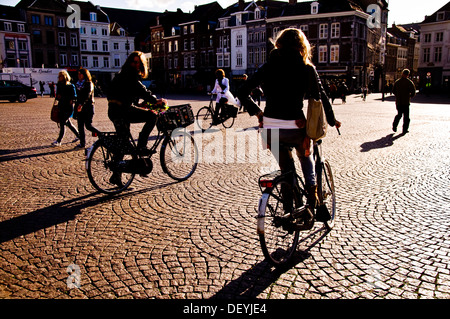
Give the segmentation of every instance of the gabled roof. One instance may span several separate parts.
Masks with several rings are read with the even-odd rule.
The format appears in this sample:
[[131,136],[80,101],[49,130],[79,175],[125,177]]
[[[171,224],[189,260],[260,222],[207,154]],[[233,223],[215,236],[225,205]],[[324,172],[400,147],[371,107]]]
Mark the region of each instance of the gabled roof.
[[20,11],[19,8],[14,7],[10,6],[0,5],[0,19],[8,20],[21,21],[26,21],[26,19],[22,16]]
[[67,4],[61,0],[21,0],[20,2],[16,4],[16,7],[22,9],[35,9],[41,11],[51,11],[62,12],[60,11],[66,12],[67,6]]
[[79,6],[81,11],[81,20],[88,21],[90,21],[90,13],[93,12],[97,13],[97,22],[109,22],[107,17],[105,13],[101,10],[100,6],[95,5],[89,1],[68,1],[68,4],[75,4]]
[[450,20],[450,2],[448,2],[448,3],[438,10],[431,15],[426,17],[422,23],[422,24],[427,23],[431,23],[438,22],[437,18],[438,14],[439,13],[444,12],[444,19],[440,21],[446,21]]
[[359,11],[364,12],[364,10],[357,4],[352,1],[346,0],[324,0],[320,1],[311,1],[301,2],[294,4],[289,4],[285,5],[283,11],[280,16],[308,15],[311,14],[311,4],[314,2],[318,2],[319,4],[318,14],[325,13],[333,13],[353,11]]
[[123,28],[132,35],[136,35],[138,33],[147,26],[150,21],[156,18],[156,16],[161,15],[161,13],[157,12],[146,11],[123,9],[104,7],[102,5],[101,9],[109,16],[111,23],[116,22]]

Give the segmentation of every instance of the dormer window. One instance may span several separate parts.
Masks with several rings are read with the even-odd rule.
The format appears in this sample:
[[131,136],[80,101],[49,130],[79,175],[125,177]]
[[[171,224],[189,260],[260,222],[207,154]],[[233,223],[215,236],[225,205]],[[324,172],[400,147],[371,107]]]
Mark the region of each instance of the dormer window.
[[445,12],[438,12],[437,15],[437,21],[443,21],[445,18]]
[[318,14],[319,8],[319,3],[315,1],[316,2],[311,3],[311,14]]
[[257,8],[254,13],[254,16],[255,20],[260,19],[261,19],[261,12],[259,8]]
[[90,12],[90,21],[96,22],[97,20],[97,13],[95,12]]
[[176,32],[175,27],[172,27],[172,31],[171,32],[172,36],[175,36],[176,34]]

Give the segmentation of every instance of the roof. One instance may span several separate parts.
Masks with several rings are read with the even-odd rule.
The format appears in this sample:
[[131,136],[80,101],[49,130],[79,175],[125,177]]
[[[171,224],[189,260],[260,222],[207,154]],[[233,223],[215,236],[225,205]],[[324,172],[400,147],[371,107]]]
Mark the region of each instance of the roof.
[[148,22],[156,18],[157,16],[162,14],[158,12],[145,11],[124,9],[120,9],[107,7],[100,7],[109,17],[111,23],[116,22],[128,32],[133,35],[138,33],[150,23]]
[[20,11],[19,8],[14,7],[10,6],[0,5],[0,19],[5,20],[24,21],[26,21],[25,17],[22,16]]
[[438,10],[431,15],[430,16],[426,16],[424,20],[421,24],[438,22],[437,17],[438,13],[444,12],[444,19],[440,21],[446,21],[450,20],[450,0],[448,3]]

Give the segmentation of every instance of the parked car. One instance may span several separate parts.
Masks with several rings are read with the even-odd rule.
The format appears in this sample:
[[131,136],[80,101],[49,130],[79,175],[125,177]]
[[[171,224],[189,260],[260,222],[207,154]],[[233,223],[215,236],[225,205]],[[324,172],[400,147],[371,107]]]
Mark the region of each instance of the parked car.
[[17,81],[0,80],[0,100],[8,100],[12,102],[18,101],[22,103],[25,102],[29,99],[37,97],[37,92],[36,88],[28,86]]

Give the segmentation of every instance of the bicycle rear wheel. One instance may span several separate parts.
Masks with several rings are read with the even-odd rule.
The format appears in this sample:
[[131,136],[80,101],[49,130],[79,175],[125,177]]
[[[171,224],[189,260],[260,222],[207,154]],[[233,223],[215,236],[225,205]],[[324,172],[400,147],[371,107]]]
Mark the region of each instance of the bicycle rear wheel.
[[213,115],[210,108],[208,106],[204,106],[206,107],[203,107],[197,112],[196,119],[197,126],[204,132],[212,126]]
[[[266,189],[260,200],[258,210],[258,231],[261,247],[264,255],[269,262],[276,266],[280,266],[288,262],[296,249],[299,238],[299,230],[293,230],[291,222],[288,218],[289,214],[286,215],[286,205],[290,205],[293,210],[292,199],[290,204],[285,197],[286,193],[285,188],[293,194],[293,187],[282,179],[274,184],[272,188]],[[283,186],[284,193],[281,191]]]
[[127,172],[126,165],[136,161],[136,155],[124,155],[123,158],[114,158],[114,154],[107,149],[99,140],[93,146],[87,158],[86,163],[87,175],[92,185],[99,191],[108,194],[114,194],[122,192],[129,187],[135,177],[134,173]]
[[318,177],[318,186],[319,184],[318,194],[320,202],[324,204],[331,218],[324,223],[328,229],[332,229],[334,225],[336,216],[336,200],[334,182],[332,173],[331,166],[328,161],[323,161],[321,173]]
[[195,172],[198,162],[198,148],[192,135],[182,130],[174,130],[171,135],[166,137],[161,146],[160,159],[163,171],[172,178],[178,181],[182,181],[188,179]]

